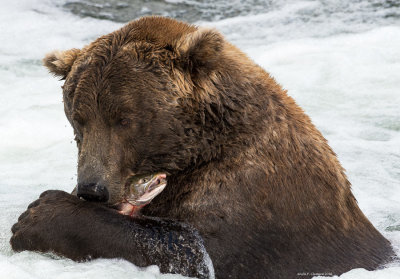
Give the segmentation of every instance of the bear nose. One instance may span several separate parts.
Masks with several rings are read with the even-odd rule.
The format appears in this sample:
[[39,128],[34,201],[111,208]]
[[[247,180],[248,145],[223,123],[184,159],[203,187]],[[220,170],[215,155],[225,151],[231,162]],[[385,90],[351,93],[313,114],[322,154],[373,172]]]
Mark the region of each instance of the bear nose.
[[109,198],[109,193],[106,187],[105,186],[98,183],[79,183],[77,189],[77,196],[82,198],[88,201],[101,202],[107,202]]

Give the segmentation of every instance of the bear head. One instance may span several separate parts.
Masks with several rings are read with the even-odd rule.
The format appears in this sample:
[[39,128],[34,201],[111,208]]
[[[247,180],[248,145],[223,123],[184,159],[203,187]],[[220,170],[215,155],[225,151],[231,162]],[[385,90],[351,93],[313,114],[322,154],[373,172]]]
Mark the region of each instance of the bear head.
[[218,121],[212,123],[208,118],[218,119],[218,97],[208,92],[210,88],[215,88],[214,82],[224,46],[224,38],[213,29],[202,29],[166,18],[156,17],[148,17],[137,20],[110,34],[103,36],[84,48],[53,52],[44,57],[44,64],[54,75],[66,80],[62,87],[65,113],[74,130],[78,151],[78,190],[90,193],[84,197],[90,200],[106,201],[111,204],[120,202],[123,198],[127,182],[132,175],[157,172],[165,172],[171,174],[189,169],[219,156],[224,141]]

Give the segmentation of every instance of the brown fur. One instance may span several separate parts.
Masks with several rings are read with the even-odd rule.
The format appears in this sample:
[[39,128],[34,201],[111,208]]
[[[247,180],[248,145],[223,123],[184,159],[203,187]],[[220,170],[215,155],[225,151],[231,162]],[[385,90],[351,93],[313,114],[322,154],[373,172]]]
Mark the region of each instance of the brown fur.
[[[101,37],[80,51],[74,50],[47,56],[44,62],[51,72],[66,79],[64,90],[65,112],[75,131],[79,149],[78,182],[100,182],[106,185],[110,194],[109,204],[121,202],[126,180],[133,174],[163,171],[170,173],[167,189],[143,210],[147,215],[171,218],[190,223],[200,231],[215,267],[217,278],[292,278],[301,272],[328,272],[340,274],[356,267],[374,269],[388,261],[393,252],[389,243],[373,226],[359,209],[343,169],[324,138],[304,113],[271,76],[229,43],[216,30],[202,29],[162,17],[150,17],[137,20],[110,34]],[[130,125],[121,125],[121,119],[127,119]]]

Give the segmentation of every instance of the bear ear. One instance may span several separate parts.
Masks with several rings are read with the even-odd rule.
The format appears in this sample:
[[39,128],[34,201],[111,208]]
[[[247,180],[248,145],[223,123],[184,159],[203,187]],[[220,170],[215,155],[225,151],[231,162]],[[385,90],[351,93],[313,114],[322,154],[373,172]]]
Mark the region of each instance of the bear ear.
[[81,52],[81,50],[79,49],[69,49],[71,50],[61,51],[55,51],[48,54],[47,54],[43,60],[43,64],[48,68],[50,72],[57,76],[61,77],[64,80],[70,71],[74,62]]
[[176,45],[176,48],[180,58],[180,60],[191,73],[208,73],[217,66],[224,43],[224,38],[219,32],[213,29],[205,28],[200,28],[196,31],[188,34],[179,39]]

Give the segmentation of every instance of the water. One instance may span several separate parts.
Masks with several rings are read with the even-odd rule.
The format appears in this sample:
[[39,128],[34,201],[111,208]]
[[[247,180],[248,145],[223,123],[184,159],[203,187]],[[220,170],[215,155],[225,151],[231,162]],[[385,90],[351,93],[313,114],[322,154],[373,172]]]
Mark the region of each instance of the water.
[[280,22],[286,24],[291,23],[312,23],[326,21],[334,21],[339,18],[346,23],[367,23],[374,24],[378,21],[382,23],[394,22],[400,17],[399,2],[392,0],[372,0],[368,1],[362,0],[356,0],[351,2],[344,0],[301,1],[295,0],[249,0],[245,1],[237,0],[200,0],[196,1],[192,0],[112,0],[105,1],[101,0],[82,0],[80,1],[69,0],[60,3],[60,6],[78,15],[111,20],[121,22],[126,22],[136,17],[148,15],[154,15],[170,16],[182,20],[191,22],[206,21],[214,21],[241,16],[279,12],[287,8],[294,6],[306,4],[309,8],[291,14],[287,14],[285,19]]
[[[293,1],[288,0],[250,1],[138,0],[100,1],[40,0],[26,0],[12,1],[0,0],[0,188],[0,278],[133,278],[183,278],[177,275],[161,275],[155,267],[140,269],[123,260],[98,260],[87,263],[78,263],[48,255],[26,252],[16,254],[12,252],[8,241],[11,235],[10,228],[28,204],[46,189],[59,189],[71,191],[76,179],[76,151],[72,131],[64,116],[60,86],[62,82],[50,76],[41,65],[41,59],[47,51],[83,46],[100,35],[113,31],[130,19],[141,15],[154,14],[169,15],[198,24],[216,27],[232,42],[240,47],[277,79],[306,111],[337,153],[353,185],[353,191],[362,210],[383,235],[390,240],[398,254],[400,254],[400,26],[400,5],[398,1],[368,0],[347,1],[337,0]],[[400,278],[400,263],[396,262],[381,270],[369,272],[358,268],[340,276],[347,279],[382,278]]]

